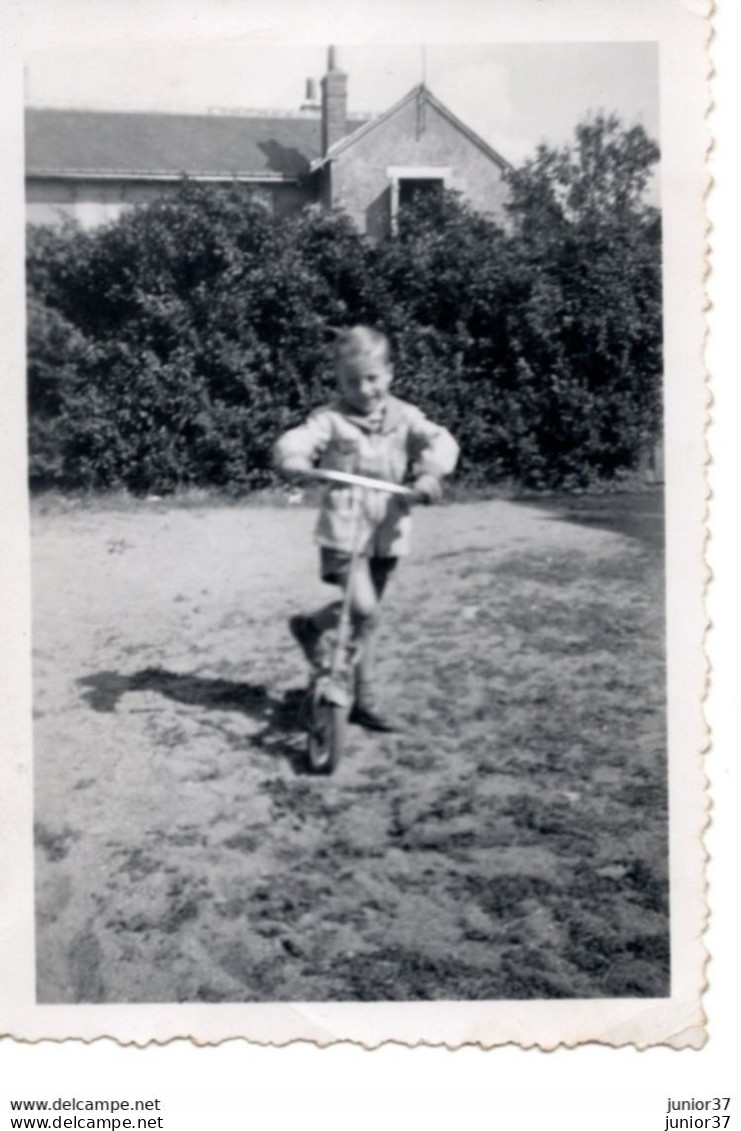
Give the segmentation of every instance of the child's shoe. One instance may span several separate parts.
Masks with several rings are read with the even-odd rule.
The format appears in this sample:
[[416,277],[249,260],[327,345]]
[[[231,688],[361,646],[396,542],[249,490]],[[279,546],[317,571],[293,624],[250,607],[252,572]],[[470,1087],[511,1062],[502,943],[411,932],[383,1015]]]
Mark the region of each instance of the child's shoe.
[[313,667],[320,667],[320,649],[321,635],[308,616],[298,614],[291,617],[288,622],[289,630],[301,649],[308,663]]
[[360,692],[357,696],[348,718],[350,722],[368,729],[388,733],[395,732],[400,729],[396,722],[383,714],[374,696],[366,692]]

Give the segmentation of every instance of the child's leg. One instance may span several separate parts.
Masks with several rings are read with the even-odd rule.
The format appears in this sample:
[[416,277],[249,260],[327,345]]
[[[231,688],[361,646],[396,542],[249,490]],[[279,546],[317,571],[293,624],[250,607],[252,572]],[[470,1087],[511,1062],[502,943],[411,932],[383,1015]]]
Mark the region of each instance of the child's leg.
[[353,581],[353,615],[360,651],[356,676],[356,696],[350,720],[372,730],[392,732],[397,729],[396,724],[382,713],[375,685],[375,656],[376,636],[380,618],[380,599],[394,563],[394,559],[371,559],[370,563],[364,560]]
[[380,621],[380,602],[390,575],[396,563],[396,558],[372,558],[369,563],[367,559],[362,559],[363,571],[358,570],[357,576],[359,587],[357,593],[353,594],[353,611],[356,628],[356,634],[361,648],[357,673],[357,692],[359,701],[371,701],[374,697],[376,649],[377,632]]
[[[289,618],[289,628],[311,666],[316,667],[321,663],[321,641],[324,633],[335,629],[339,622],[343,602],[334,600],[307,615],[297,614]],[[347,572],[348,555],[322,546],[320,553],[321,579],[329,584],[337,585],[344,590]]]
[[[367,558],[360,556],[356,561],[353,571],[352,590],[350,597],[350,611],[356,631],[365,634],[367,627],[365,622],[373,618],[377,604],[377,598],[383,590],[385,579],[379,583],[375,568],[369,565]],[[336,585],[345,593],[350,580],[350,555],[342,551],[324,550],[322,554],[322,579],[326,582]],[[336,628],[339,622],[343,601],[331,601],[305,618],[319,635]]]
[[[375,639],[379,618],[379,603],[389,577],[396,563],[395,558],[374,558],[370,561],[362,556],[358,558],[350,576],[350,556],[342,552],[322,550],[322,580],[338,585],[344,593],[350,584],[350,612],[355,640],[360,652],[357,674],[358,696],[371,699],[375,664]],[[332,601],[309,615],[291,618],[291,630],[311,663],[317,663],[319,642],[325,632],[334,630],[338,627],[343,601]]]
[[313,668],[319,667],[323,663],[321,645],[324,632],[332,630],[338,625],[342,606],[342,602],[332,602],[310,615],[297,614],[289,618],[289,628],[309,664]]
[[317,610],[307,618],[319,636],[326,632],[336,628],[339,622],[342,605],[342,600],[331,602]]
[[367,558],[360,558],[356,563],[352,576],[350,596],[350,607],[355,639],[359,649],[359,654],[357,678],[359,688],[370,685],[373,677],[374,663],[374,646],[379,614],[379,604],[376,590]]

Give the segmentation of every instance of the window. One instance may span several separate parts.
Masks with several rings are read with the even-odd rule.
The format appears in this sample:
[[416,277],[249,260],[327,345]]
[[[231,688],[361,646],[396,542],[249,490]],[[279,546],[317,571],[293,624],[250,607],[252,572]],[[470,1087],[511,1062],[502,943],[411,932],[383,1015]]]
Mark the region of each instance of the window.
[[398,208],[403,208],[421,197],[428,197],[441,193],[444,187],[444,180],[440,178],[399,178]]
[[386,169],[390,182],[391,224],[392,232],[396,229],[399,209],[409,205],[421,194],[439,193],[449,184],[451,176],[450,167],[394,167]]

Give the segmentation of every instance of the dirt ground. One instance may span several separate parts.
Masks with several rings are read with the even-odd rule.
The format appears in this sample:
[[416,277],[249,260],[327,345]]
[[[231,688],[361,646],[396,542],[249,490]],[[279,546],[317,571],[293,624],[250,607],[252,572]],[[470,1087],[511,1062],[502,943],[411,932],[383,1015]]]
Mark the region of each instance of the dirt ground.
[[388,706],[406,726],[398,736],[376,736],[351,727],[349,752],[333,779],[306,775],[296,712],[307,672],[287,633],[286,618],[331,594],[316,578],[312,511],[302,507],[210,505],[184,507],[160,501],[79,506],[37,503],[34,509],[34,639],[38,998],[44,1002],[495,999],[665,995],[669,990],[661,499],[651,493],[594,499],[459,503],[417,512],[414,554],[390,585],[381,651]]

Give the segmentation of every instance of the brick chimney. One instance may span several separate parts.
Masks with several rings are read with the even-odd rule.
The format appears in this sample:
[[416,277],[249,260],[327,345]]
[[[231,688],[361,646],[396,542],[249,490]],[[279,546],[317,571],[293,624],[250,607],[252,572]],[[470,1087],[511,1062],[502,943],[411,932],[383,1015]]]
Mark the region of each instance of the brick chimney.
[[347,134],[347,75],[339,69],[336,49],[330,45],[328,52],[327,73],[321,81],[322,91],[322,156],[326,155],[327,151]]

